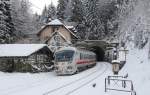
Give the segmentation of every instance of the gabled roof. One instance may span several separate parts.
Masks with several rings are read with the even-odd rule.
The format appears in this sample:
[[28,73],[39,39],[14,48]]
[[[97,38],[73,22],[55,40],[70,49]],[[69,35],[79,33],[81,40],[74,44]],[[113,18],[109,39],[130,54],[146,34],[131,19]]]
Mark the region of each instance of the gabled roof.
[[53,20],[46,25],[63,25],[63,23],[58,19],[54,19],[56,20]]
[[32,54],[45,47],[47,47],[48,48],[46,44],[0,44],[0,57],[26,57]]
[[71,31],[64,25],[64,26],[74,37],[79,38]]
[[69,30],[67,31],[71,33],[71,35],[72,35],[76,38],[78,38],[75,34],[66,27],[59,19],[54,19],[56,20],[53,20],[47,24],[39,31],[37,35],[39,35],[42,31],[43,30],[48,26],[62,26],[67,30]]

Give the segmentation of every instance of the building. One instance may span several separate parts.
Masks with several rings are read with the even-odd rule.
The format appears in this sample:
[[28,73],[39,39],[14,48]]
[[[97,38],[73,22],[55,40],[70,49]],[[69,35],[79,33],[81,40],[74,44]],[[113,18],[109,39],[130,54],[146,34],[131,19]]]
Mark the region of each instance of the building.
[[56,19],[54,20],[53,20],[44,26],[38,33],[39,34],[37,34],[40,39],[41,43],[45,43],[48,44],[51,50],[54,51],[58,48],[62,46],[67,46],[73,44],[75,41],[76,40],[79,38],[63,24],[60,20]]
[[49,71],[52,65],[53,65],[52,60],[53,58],[52,53],[46,44],[1,44],[0,47],[0,71],[13,72],[13,71],[22,72],[34,72]]

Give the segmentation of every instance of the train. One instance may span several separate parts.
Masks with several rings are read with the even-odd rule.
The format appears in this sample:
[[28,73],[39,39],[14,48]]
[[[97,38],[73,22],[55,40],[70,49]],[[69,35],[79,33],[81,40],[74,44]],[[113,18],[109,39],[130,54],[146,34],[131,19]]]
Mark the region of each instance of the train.
[[72,47],[63,47],[61,48],[55,52],[54,57],[55,55],[54,64],[54,70],[57,75],[70,75],[75,74],[86,68],[92,67],[96,65],[96,54],[94,52],[83,49]]

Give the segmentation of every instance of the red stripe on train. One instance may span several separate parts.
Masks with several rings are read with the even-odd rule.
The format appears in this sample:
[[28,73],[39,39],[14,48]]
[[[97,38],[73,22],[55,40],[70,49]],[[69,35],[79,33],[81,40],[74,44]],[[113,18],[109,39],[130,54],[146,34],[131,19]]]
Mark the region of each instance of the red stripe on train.
[[80,64],[84,64],[92,62],[95,62],[95,60],[79,60],[75,63]]

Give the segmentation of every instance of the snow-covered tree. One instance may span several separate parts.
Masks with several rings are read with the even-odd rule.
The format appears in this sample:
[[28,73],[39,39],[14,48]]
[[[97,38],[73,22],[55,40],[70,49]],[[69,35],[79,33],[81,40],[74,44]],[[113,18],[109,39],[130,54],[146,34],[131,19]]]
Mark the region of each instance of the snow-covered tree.
[[33,13],[32,22],[33,26],[35,29],[33,30],[38,31],[40,29],[43,24],[40,20],[41,16],[36,13],[34,15]]
[[14,27],[12,22],[11,13],[10,4],[10,0],[0,0],[0,43],[12,43],[14,39],[15,36],[13,32],[14,31]]
[[46,23],[47,23],[51,20],[57,18],[56,12],[57,10],[55,6],[54,6],[52,2],[51,2],[50,6],[49,4],[47,8],[46,4],[42,12],[40,19],[41,23],[45,24]]
[[96,13],[97,9],[97,4],[98,0],[87,0],[86,3],[86,8],[85,12],[86,12],[84,17],[85,21],[86,29],[86,39],[91,39],[89,38],[92,33],[93,35],[95,31],[96,33],[97,24],[98,16],[97,15],[97,11]]
[[73,11],[73,5],[72,4],[73,0],[68,0],[68,1],[65,11],[64,18],[65,16],[65,21],[72,22],[73,21],[72,17],[73,13],[72,9]]
[[73,13],[74,19],[81,19],[77,21],[78,25],[77,27],[76,27],[78,31],[79,36],[83,39],[101,39],[106,37],[104,36],[107,36],[111,34],[110,29],[111,31],[118,26],[114,22],[116,10],[115,4],[113,0],[112,1],[106,0],[89,0],[74,0],[75,2],[73,4]]
[[46,4],[42,12],[40,19],[40,20],[44,25],[47,21],[48,17],[48,10],[46,6]]
[[83,11],[84,7],[81,1],[82,0],[72,0],[71,4],[72,2],[72,18],[71,16],[72,21],[77,22],[82,22],[83,18]]
[[63,19],[63,20],[67,18],[67,15],[65,11],[68,4],[69,0],[58,0],[57,13],[57,18],[62,19]]
[[48,14],[48,20],[47,21],[50,19],[55,19],[56,17],[56,9],[52,2],[51,3],[50,5],[49,5],[47,10]]
[[13,23],[14,24],[16,31],[15,31],[17,35],[19,38],[23,36],[25,35],[23,34],[25,34],[35,31],[35,28],[33,22],[32,24],[33,20],[33,16],[30,12],[30,4],[28,0],[11,0],[11,6],[12,12],[11,10]]

